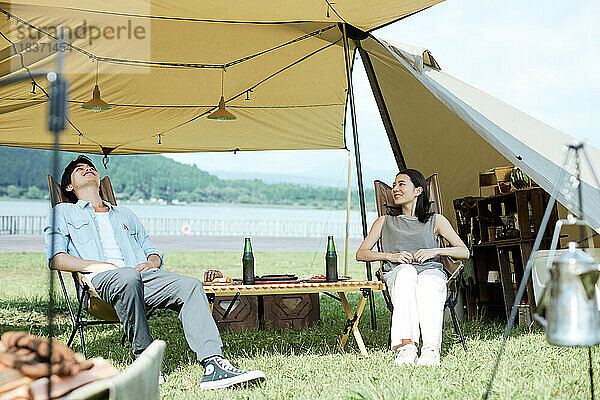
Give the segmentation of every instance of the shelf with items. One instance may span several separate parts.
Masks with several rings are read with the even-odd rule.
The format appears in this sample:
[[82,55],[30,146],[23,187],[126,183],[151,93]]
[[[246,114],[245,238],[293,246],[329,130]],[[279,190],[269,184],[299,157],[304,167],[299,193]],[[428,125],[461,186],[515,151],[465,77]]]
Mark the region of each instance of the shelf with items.
[[[549,195],[540,188],[530,188],[501,194],[482,199],[477,202],[477,210],[479,218],[479,224],[481,243],[501,241],[511,239],[523,240],[534,239],[540,226],[546,206],[549,200]],[[557,209],[554,207],[544,236],[551,236],[553,227],[557,219]]]
[[[464,199],[457,199],[454,204],[457,215],[459,234],[471,250],[473,265],[473,281],[470,289],[474,303],[467,306],[480,310],[484,309],[486,317],[507,318],[516,297],[517,290],[538,231],[550,196],[537,186],[498,194],[483,198],[476,198],[471,204],[465,203]],[[548,249],[553,228],[558,218],[557,209],[554,205],[541,247]],[[531,316],[535,310],[535,299],[531,282],[528,282],[523,299],[524,305],[528,305]],[[503,307],[496,307],[499,303]]]

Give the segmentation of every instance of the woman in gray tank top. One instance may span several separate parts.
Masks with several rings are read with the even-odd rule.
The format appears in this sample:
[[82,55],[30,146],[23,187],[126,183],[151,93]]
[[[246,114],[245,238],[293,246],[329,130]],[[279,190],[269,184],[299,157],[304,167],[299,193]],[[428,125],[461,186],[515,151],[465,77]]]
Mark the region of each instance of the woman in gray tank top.
[[[395,205],[402,207],[402,214],[397,216],[381,216],[374,223],[369,234],[362,243],[356,254],[357,261],[381,261],[385,279],[394,307],[392,315],[391,336],[392,349],[397,351],[396,364],[440,365],[440,352],[443,310],[446,299],[446,278],[439,256],[449,256],[457,258],[469,258],[469,251],[444,215],[429,212],[430,205],[425,178],[418,170],[406,169],[397,173],[392,190]],[[445,238],[451,247],[441,248],[438,243],[438,236]],[[382,242],[382,252],[372,250],[380,238]],[[417,359],[417,346],[422,337],[421,356]]]

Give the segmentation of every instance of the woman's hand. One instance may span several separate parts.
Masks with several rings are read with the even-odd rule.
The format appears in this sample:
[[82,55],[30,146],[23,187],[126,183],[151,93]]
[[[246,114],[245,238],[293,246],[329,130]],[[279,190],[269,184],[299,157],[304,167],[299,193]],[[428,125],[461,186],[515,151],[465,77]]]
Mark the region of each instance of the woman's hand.
[[414,254],[414,258],[416,262],[421,263],[421,264],[428,260],[433,258],[439,255],[439,249],[435,248],[432,248],[428,249],[420,249]]
[[413,260],[414,262],[414,256],[410,252],[404,251],[402,251],[398,253],[389,253],[388,257],[388,261],[395,263],[406,264],[410,264]]

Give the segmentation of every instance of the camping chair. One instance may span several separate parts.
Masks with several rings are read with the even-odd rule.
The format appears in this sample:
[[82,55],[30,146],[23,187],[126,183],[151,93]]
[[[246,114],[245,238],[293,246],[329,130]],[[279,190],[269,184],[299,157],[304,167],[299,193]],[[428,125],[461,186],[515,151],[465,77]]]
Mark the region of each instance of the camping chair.
[[[458,297],[459,282],[464,268],[462,262],[458,261],[446,256],[442,256],[441,260],[445,271],[449,276],[447,283],[447,289],[448,295],[445,303],[444,308],[449,310],[456,334],[458,335],[465,351],[467,350],[465,341],[455,309],[457,303]],[[396,216],[402,213],[401,207],[395,205],[391,187],[379,180],[374,180],[375,192],[375,197],[378,215],[387,215]],[[426,179],[430,202],[432,200],[431,211],[441,214],[442,210],[441,196],[439,188],[438,175],[435,174]],[[386,289],[382,292],[388,308],[391,314],[393,311],[393,306],[390,295],[386,284]],[[375,275],[383,282],[383,272],[382,270],[383,262]],[[446,247],[443,238],[438,238],[440,247]],[[382,250],[381,238],[377,244],[380,251]]]
[[[102,299],[86,276],[78,272],[72,273],[77,295],[78,304],[76,313],[72,307],[62,274],[61,269],[56,269],[63,294],[66,301],[73,326],[73,330],[66,345],[70,347],[74,339],[76,333],[79,332],[81,344],[82,352],[87,358],[86,353],[84,333],[84,327],[93,325],[114,324],[121,324],[113,307]],[[61,189],[60,185],[50,175],[46,175],[50,194],[50,200],[52,207],[60,203],[68,202]],[[116,200],[109,177],[107,176],[100,181],[100,194],[102,199],[116,206]],[[86,312],[97,319],[89,320],[82,316],[82,311],[83,307],[88,307]],[[124,346],[126,337],[124,334],[121,341]],[[151,310],[147,316],[149,318],[153,310]]]

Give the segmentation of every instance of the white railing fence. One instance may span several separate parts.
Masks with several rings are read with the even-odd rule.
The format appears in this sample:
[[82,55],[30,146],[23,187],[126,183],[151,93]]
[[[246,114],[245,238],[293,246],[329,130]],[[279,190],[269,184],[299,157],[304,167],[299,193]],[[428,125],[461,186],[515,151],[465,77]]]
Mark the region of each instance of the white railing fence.
[[42,234],[44,226],[46,221],[46,217],[36,216],[0,216],[0,235],[13,234],[11,235],[26,234]]
[[[182,235],[186,234],[201,236],[247,236],[288,237],[308,237],[315,238],[327,235],[333,235],[337,237],[345,237],[346,226],[345,222],[330,222],[315,220],[245,220],[223,219],[187,218],[141,218],[142,223],[150,235]],[[0,235],[43,234],[46,218],[35,216],[0,216]],[[360,223],[349,223],[349,237],[354,238],[362,238],[362,229]]]

